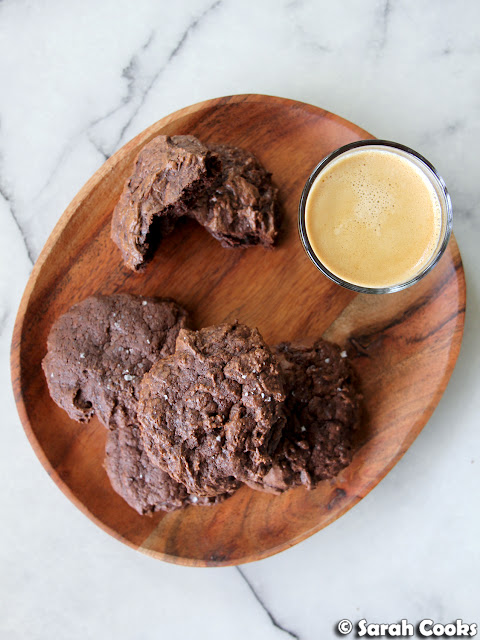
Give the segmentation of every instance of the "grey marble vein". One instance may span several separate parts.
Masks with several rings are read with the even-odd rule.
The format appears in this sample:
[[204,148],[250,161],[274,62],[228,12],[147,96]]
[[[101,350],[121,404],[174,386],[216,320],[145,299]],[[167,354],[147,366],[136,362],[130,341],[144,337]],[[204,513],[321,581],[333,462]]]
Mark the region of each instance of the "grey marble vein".
[[112,145],[113,149],[110,153],[95,139],[93,132],[93,128],[116,113],[123,107],[131,103],[135,96],[134,75],[138,67],[138,59],[140,55],[148,49],[154,38],[154,32],[152,31],[145,42],[138,51],[134,52],[129,61],[122,71],[122,77],[127,79],[127,92],[118,104],[99,117],[95,118],[84,127],[72,138],[67,142],[60,154],[43,186],[39,191],[38,197],[49,187],[62,163],[74,144],[82,135],[86,135],[88,140],[105,161],[110,157],[116,145]]
[[63,164],[66,158],[71,151],[74,144],[80,133],[75,136],[67,141],[49,173],[48,176],[36,195],[37,199],[41,196],[52,183],[58,171]]
[[258,594],[254,588],[252,584],[246,576],[244,572],[237,565],[236,569],[243,579],[251,592],[257,601],[268,616],[274,627],[289,635],[289,636],[298,640],[301,640],[299,635],[283,626],[280,624],[268,608],[262,599]]
[[320,42],[314,37],[317,34],[309,34],[304,26],[299,19],[298,10],[304,8],[304,2],[301,0],[292,0],[285,5],[286,10],[289,12],[289,18],[292,23],[296,39],[301,46],[311,51],[321,53],[332,53],[332,48]]
[[111,156],[111,154],[107,153],[103,148],[94,138],[88,130],[87,133],[87,137],[89,141],[95,149],[102,157],[105,161],[109,159]]
[[187,39],[192,32],[197,29],[199,25],[207,15],[218,8],[222,4],[222,0],[217,0],[214,2],[196,18],[193,19],[183,33],[177,44],[173,49],[170,54],[167,60],[167,64],[175,57],[176,57],[181,50],[184,46]]
[[132,103],[135,97],[136,93],[135,76],[140,65],[141,56],[148,50],[153,41],[155,36],[155,32],[151,31],[146,40],[141,46],[139,50],[135,51],[130,58],[127,64],[122,70],[121,77],[127,80],[127,86],[126,93],[121,99],[120,103],[110,109],[104,114],[91,121],[87,128],[87,134],[90,141],[102,155],[110,157],[111,153],[106,152],[93,138],[92,130],[95,126],[104,121],[116,113],[122,108]]
[[21,236],[26,252],[29,262],[33,265],[35,261],[34,253],[29,241],[26,233],[18,218],[17,213],[14,196],[9,190],[0,176],[0,195],[4,200],[7,205],[16,226]]
[[[146,87],[141,93],[139,102],[122,128],[113,149],[117,148],[131,124],[145,102],[150,92],[157,81],[169,64],[180,52],[184,48],[185,44],[190,36],[199,26],[206,16],[216,9],[222,4],[222,0],[217,0],[209,6],[197,17],[191,20],[179,39],[177,43],[168,56],[166,61],[152,77]],[[130,79],[129,75],[125,76]]]
[[[85,135],[97,152],[102,156],[103,160],[107,160],[119,146],[123,140],[126,132],[144,104],[154,86],[169,65],[181,52],[194,31],[196,31],[206,17],[221,6],[223,0],[216,0],[201,13],[192,19],[181,34],[177,42],[168,55],[161,67],[154,73],[145,87],[140,90],[136,84],[136,76],[141,67],[142,61],[142,55],[148,51],[155,40],[155,30],[151,31],[143,44],[133,53],[128,62],[122,70],[122,78],[127,81],[126,93],[122,97],[120,102],[102,115],[92,120],[68,141],[58,158],[49,175],[38,194],[41,195],[51,184],[59,168],[72,147],[81,136]],[[99,142],[94,134],[95,127],[117,113],[122,109],[134,104],[132,109],[114,141],[106,147]]]
[[[136,77],[141,66],[142,56],[148,50],[155,39],[155,31],[151,32],[143,45],[131,57],[129,61],[122,71],[122,78],[127,80],[126,94],[122,97],[121,102],[106,113],[90,123],[87,129],[89,133],[89,139],[98,151],[105,157],[109,157],[119,146],[123,140],[126,132],[129,128],[141,109],[153,88],[170,63],[175,59],[184,48],[192,34],[200,25],[206,17],[218,8],[222,4],[222,0],[217,0],[211,4],[199,15],[191,20],[182,33],[162,65],[152,76],[144,88],[139,91],[136,82]],[[91,130],[101,122],[106,120],[124,107],[136,103],[121,128],[116,139],[107,150],[96,142]]]
[[379,25],[380,35],[377,41],[377,54],[380,54],[384,49],[387,41],[389,24],[392,10],[392,0],[383,0],[380,9],[381,9]]
[[298,23],[295,26],[295,31],[299,38],[300,42],[304,47],[309,49],[315,52],[322,53],[331,53],[332,49],[328,46],[321,43],[311,38],[303,26]]

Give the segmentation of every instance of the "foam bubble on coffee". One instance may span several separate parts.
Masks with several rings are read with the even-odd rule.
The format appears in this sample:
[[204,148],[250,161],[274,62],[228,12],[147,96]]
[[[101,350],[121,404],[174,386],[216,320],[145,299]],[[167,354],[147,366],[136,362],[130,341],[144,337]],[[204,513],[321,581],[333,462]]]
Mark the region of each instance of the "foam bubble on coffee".
[[424,171],[411,160],[393,151],[369,147],[356,149],[335,159],[318,175],[309,192],[305,209],[305,222],[307,234],[312,249],[327,269],[340,278],[355,285],[372,288],[390,287],[408,281],[424,269],[434,254],[440,240],[442,221],[441,205],[435,189]]

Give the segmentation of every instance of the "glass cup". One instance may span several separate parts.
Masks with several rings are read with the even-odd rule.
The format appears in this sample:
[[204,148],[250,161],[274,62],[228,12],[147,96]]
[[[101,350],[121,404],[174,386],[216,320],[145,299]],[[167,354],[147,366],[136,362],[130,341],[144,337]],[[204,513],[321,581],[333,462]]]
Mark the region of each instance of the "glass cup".
[[[365,140],[348,144],[339,148],[324,158],[315,168],[307,180],[300,199],[298,220],[300,237],[306,253],[318,269],[332,281],[346,288],[362,293],[382,294],[396,292],[411,286],[416,283],[432,270],[444,253],[452,231],[452,204],[445,183],[430,162],[413,150],[403,145],[393,142],[382,140]],[[308,237],[305,220],[305,216],[307,199],[313,184],[322,172],[329,166],[331,162],[343,155],[364,147],[392,152],[406,159],[417,167],[428,180],[434,189],[440,203],[441,215],[441,225],[439,239],[435,250],[426,264],[412,277],[407,280],[383,287],[374,287],[362,286],[345,280],[330,271],[315,252]]]

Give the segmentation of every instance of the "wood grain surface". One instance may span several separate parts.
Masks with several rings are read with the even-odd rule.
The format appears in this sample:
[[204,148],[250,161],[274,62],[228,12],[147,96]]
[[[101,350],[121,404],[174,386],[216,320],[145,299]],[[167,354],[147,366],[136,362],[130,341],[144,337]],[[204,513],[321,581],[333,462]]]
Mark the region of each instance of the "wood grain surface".
[[[161,559],[194,566],[232,565],[260,559],[292,546],[338,518],[368,493],[403,455],[428,420],[443,393],[458,356],[464,324],[465,284],[460,254],[453,236],[439,265],[415,287],[389,295],[359,295],[333,284],[316,269],[304,252],[297,233],[297,208],[303,186],[312,169],[327,153],[348,142],[373,137],[356,126],[316,107],[280,98],[257,95],[240,95],[211,100],[175,112],[150,127],[113,155],[84,186],[61,217],[33,269],[18,312],[11,351],[13,387],[20,417],[35,452],[56,484],[87,515],[110,534],[137,549]],[[191,311],[196,328],[232,319],[257,327],[269,343],[323,335],[346,347],[361,378],[365,412],[353,463],[333,480],[324,482],[313,492],[300,487],[277,497],[243,488],[223,504],[210,508],[189,507],[183,511],[142,518],[112,490],[103,466],[106,429],[94,418],[86,427],[75,422],[50,399],[41,365],[51,324],[74,303],[94,293],[110,294],[116,292],[173,297]],[[118,250],[109,237],[111,213],[140,148],[157,134],[188,134],[209,142],[234,144],[254,152],[272,175],[280,194],[284,219],[277,248],[223,249],[206,231],[192,221],[184,222],[162,242],[153,260],[142,275],[124,269]]]

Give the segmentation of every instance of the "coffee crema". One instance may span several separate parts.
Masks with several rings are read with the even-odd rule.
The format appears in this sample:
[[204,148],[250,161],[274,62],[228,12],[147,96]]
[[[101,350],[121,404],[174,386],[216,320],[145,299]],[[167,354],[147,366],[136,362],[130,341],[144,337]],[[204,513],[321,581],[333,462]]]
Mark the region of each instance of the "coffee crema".
[[407,157],[395,151],[382,148],[361,147],[336,157],[320,172],[310,188],[305,206],[305,229],[312,250],[325,267],[338,278],[357,286],[369,288],[381,288],[390,287],[407,282],[423,271],[436,253],[442,234],[442,208],[436,190],[423,170]]

